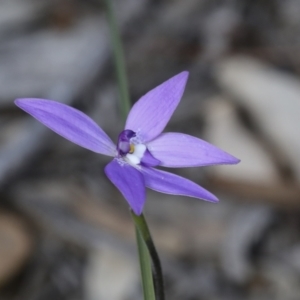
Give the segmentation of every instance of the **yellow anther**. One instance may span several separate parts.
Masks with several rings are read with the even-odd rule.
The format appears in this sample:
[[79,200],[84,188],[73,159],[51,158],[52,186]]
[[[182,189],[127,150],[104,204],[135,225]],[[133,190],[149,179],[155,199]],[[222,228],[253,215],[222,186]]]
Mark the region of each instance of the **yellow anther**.
[[134,151],[134,145],[132,144],[130,144],[130,148],[129,152],[131,155]]

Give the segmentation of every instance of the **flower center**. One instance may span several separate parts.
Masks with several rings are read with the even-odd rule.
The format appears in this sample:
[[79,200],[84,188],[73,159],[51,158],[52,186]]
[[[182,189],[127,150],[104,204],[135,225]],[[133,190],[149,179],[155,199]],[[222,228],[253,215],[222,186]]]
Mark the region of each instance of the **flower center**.
[[145,145],[137,142],[135,138],[136,138],[136,133],[131,130],[123,130],[120,134],[118,140],[117,148],[119,156],[119,157],[123,157],[126,161],[134,165],[138,165],[141,161],[147,149]]
[[128,153],[133,153],[134,151],[134,146],[131,142],[131,139],[135,137],[136,135],[136,133],[131,130],[124,130],[119,134],[117,148],[119,156],[124,156]]
[[129,154],[130,152],[130,154],[134,153],[135,148],[133,144],[130,144]]
[[147,148],[145,144],[141,143],[136,133],[131,130],[124,130],[119,134],[117,146],[118,157],[121,161],[126,162],[132,165],[137,165],[142,164],[143,166],[154,167],[159,165],[160,161],[155,158],[150,152]]

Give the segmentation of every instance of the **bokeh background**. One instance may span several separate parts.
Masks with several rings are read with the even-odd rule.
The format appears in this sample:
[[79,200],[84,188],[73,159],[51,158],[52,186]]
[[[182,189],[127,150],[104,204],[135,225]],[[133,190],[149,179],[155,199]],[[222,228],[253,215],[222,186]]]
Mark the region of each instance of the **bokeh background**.
[[[184,300],[295,300],[300,299],[300,136],[299,132],[300,100],[300,0],[119,0],[114,2],[124,45],[132,103],[152,88],[183,70],[190,70],[190,78],[182,100],[166,130],[184,132],[205,139],[241,159],[240,165],[171,170],[204,186],[216,194],[221,200],[218,205],[184,197],[164,195],[149,190],[145,212],[162,261],[165,275],[167,299]],[[104,175],[103,169],[108,159],[72,144],[52,132],[14,106],[13,99],[20,97],[38,97],[56,100],[74,106],[91,116],[115,141],[123,126],[118,107],[118,95],[112,57],[111,45],[103,1],[99,0],[0,0],[0,292],[0,300],[142,300],[133,227],[125,201]]]

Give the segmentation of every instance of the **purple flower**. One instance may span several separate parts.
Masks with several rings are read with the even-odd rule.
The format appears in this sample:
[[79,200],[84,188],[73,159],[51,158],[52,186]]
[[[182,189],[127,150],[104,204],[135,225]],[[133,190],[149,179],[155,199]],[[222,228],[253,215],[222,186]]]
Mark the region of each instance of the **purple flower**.
[[134,212],[139,216],[142,212],[146,197],[145,187],[167,194],[183,195],[202,199],[207,201],[218,202],[217,198],[212,194],[192,181],[171,173],[153,168],[158,166],[167,167],[191,167],[221,164],[237,164],[239,160],[214,146],[200,139],[182,133],[162,133],[171,116],[179,103],[184,91],[189,72],[182,72],[152,90],[142,97],[132,108],[128,116],[124,130],[119,134],[117,147],[102,129],[91,119],[87,115],[67,105],[53,101],[40,99],[16,99],[15,104],[29,114],[54,131],[72,142],[92,151],[113,157],[113,159],[105,168],[106,175],[121,192]]

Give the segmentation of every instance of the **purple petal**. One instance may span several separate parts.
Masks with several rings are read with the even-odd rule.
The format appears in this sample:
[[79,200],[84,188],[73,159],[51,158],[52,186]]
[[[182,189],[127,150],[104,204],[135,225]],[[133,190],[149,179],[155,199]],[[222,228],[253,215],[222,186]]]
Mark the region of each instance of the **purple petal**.
[[127,119],[125,129],[130,129],[137,133],[141,139],[143,143],[151,140],[157,136],[162,132],[169,120],[180,101],[183,94],[188,76],[188,72],[184,71],[168,80],[162,84],[155,88],[139,99],[132,108]]
[[67,105],[55,101],[30,98],[28,99],[17,99],[15,102],[16,105],[58,134],[78,145],[95,152],[110,156],[114,156],[116,152],[116,147],[109,137],[106,134],[94,121],[82,112]]
[[197,198],[208,201],[213,202],[218,202],[218,199],[211,193],[195,183],[187,179],[171,173],[151,168],[142,167],[142,172],[144,175],[145,183],[148,188],[164,193],[168,194],[181,195]]
[[195,137],[189,135],[178,133],[165,133],[148,143],[147,147],[155,158],[161,161],[161,166],[170,167],[190,167],[223,164],[237,164],[240,160],[207,142]]
[[142,212],[146,197],[144,179],[142,173],[133,167],[126,163],[118,160],[119,159],[113,159],[105,168],[105,172],[107,176],[111,181],[120,191],[136,215],[140,215]]
[[153,156],[149,151],[148,148],[145,152],[143,157],[141,161],[144,166],[150,167],[154,167],[160,165],[161,162],[154,157]]

